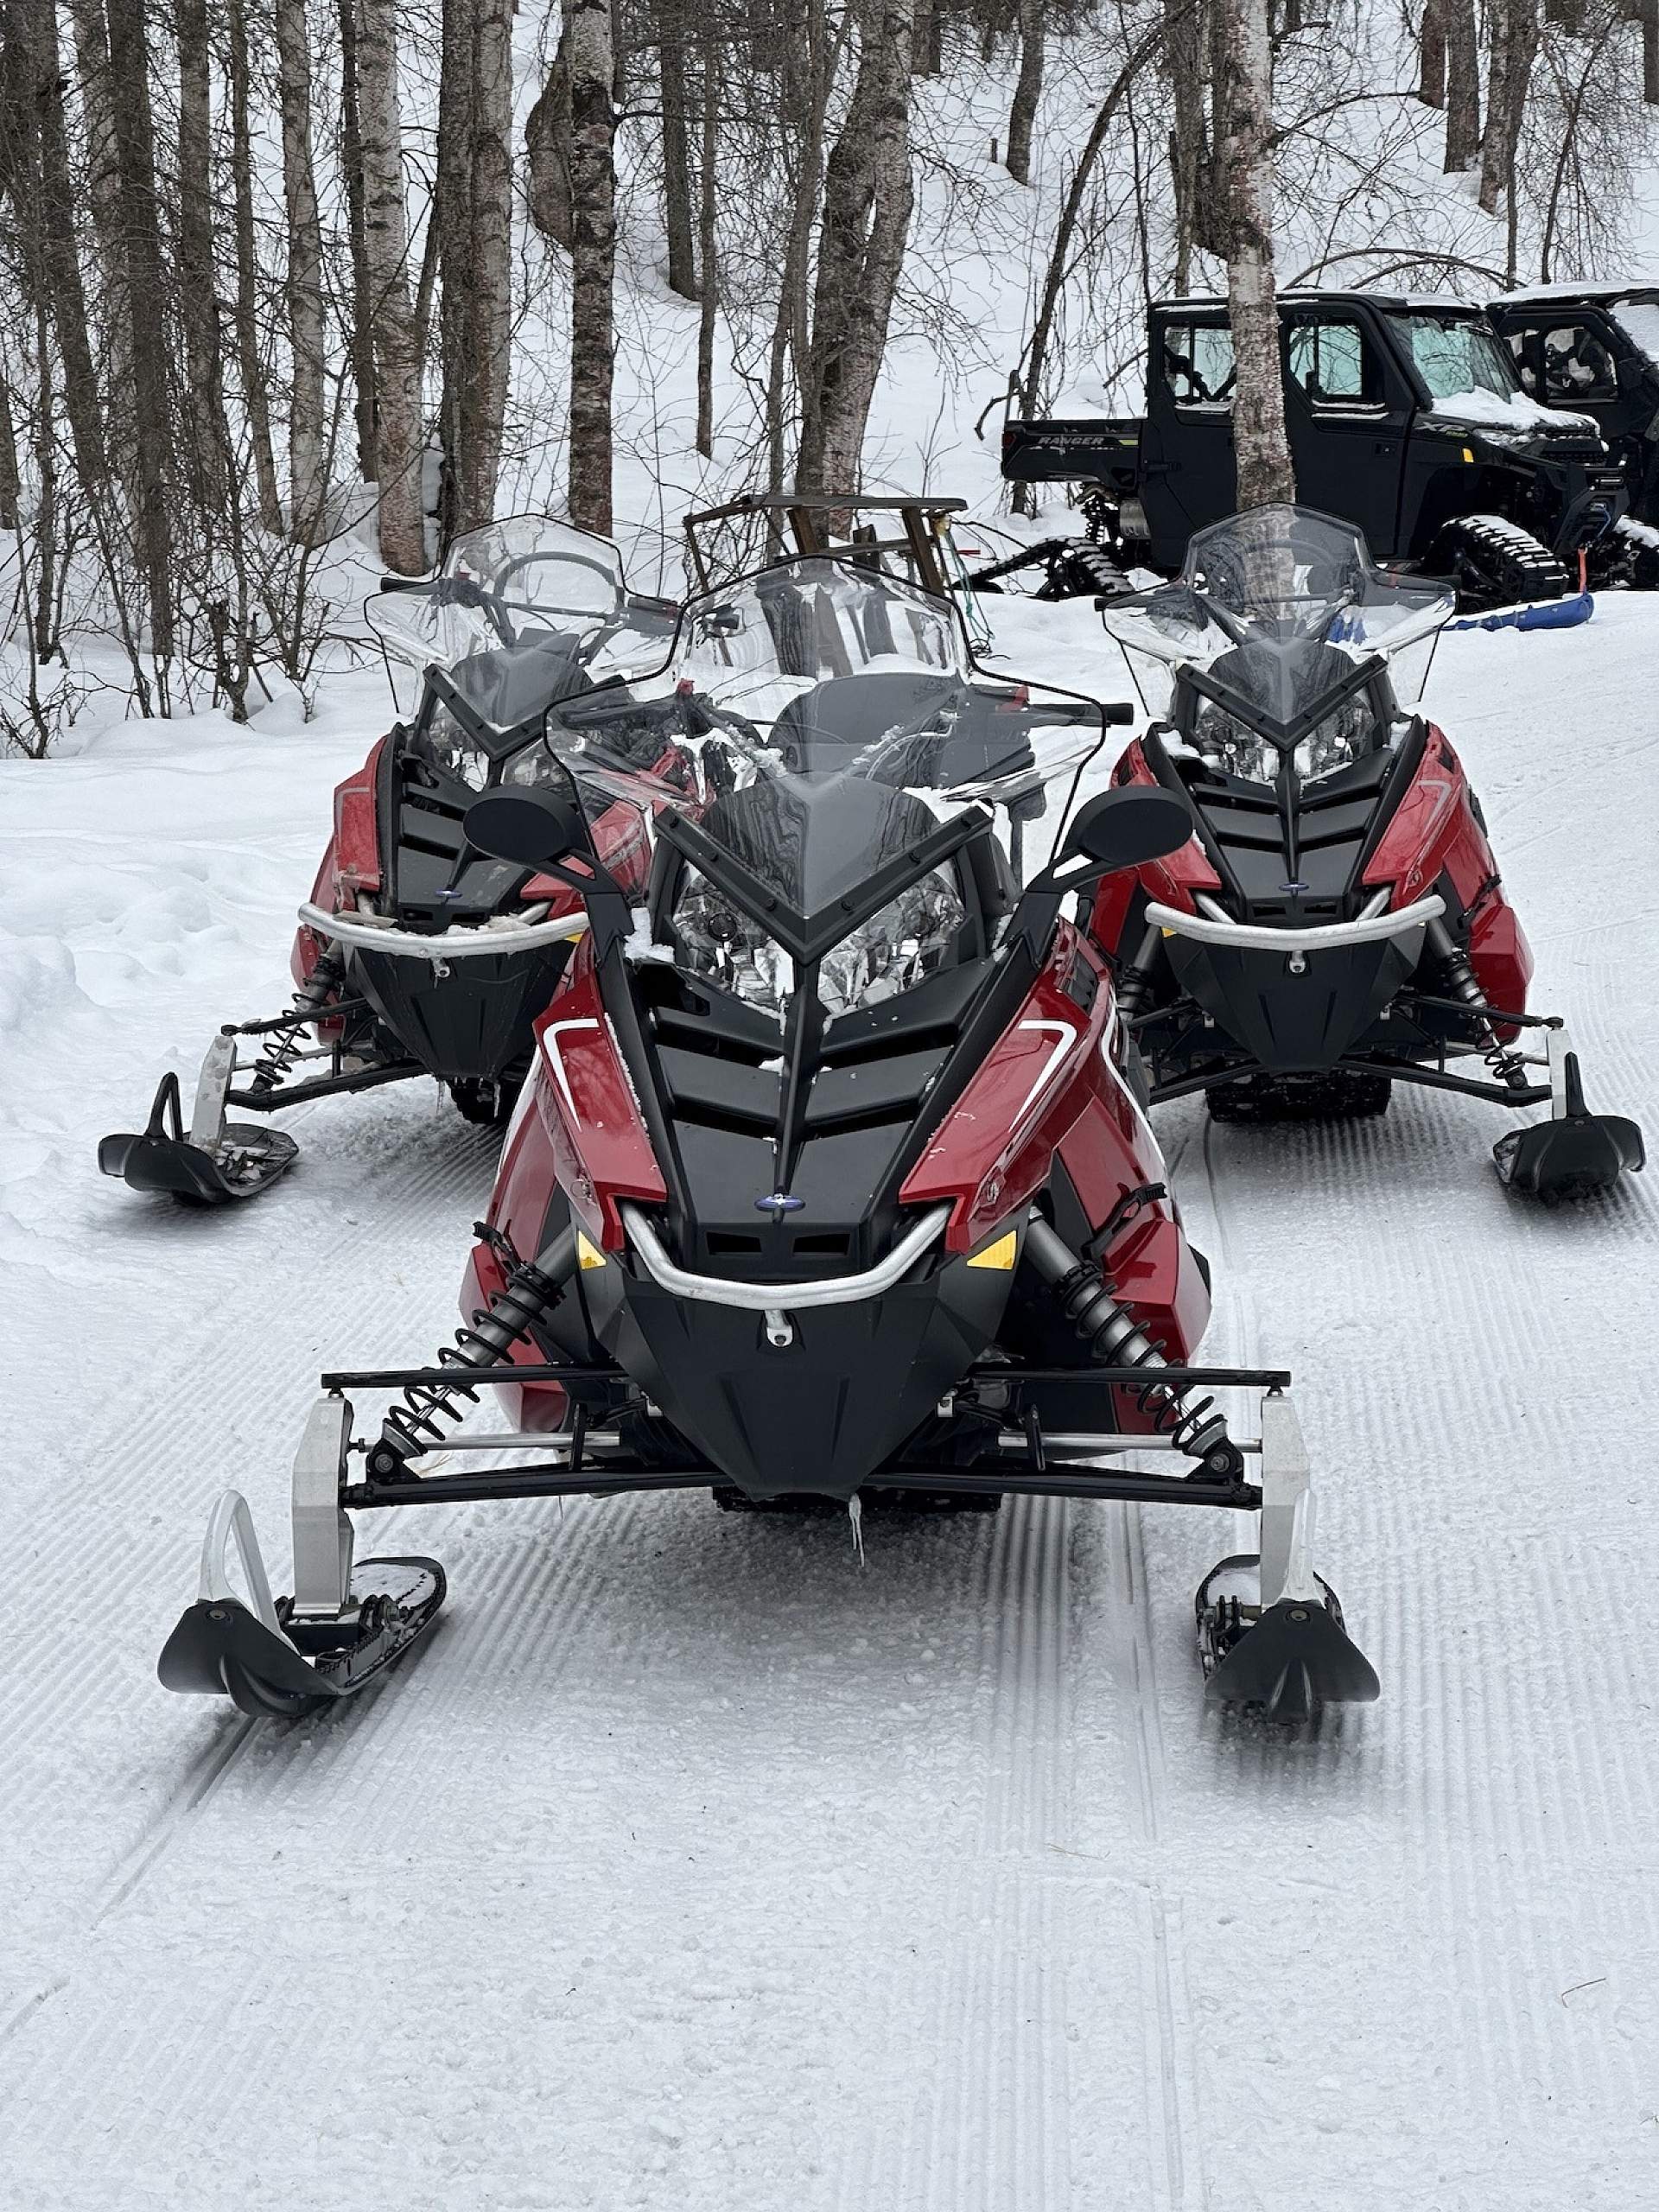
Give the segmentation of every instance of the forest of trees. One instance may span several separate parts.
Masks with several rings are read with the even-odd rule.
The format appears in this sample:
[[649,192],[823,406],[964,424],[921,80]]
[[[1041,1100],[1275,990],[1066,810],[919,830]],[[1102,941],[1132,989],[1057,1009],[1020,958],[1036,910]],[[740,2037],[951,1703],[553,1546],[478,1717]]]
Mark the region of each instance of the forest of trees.
[[[723,490],[841,487],[859,480],[873,396],[898,324],[935,342],[944,376],[968,340],[947,287],[914,276],[919,188],[974,215],[987,164],[1030,194],[1030,311],[1020,358],[994,365],[1005,391],[1037,406],[1084,359],[1130,376],[1147,297],[1169,288],[1226,289],[1238,339],[1241,490],[1248,499],[1287,486],[1274,318],[1274,280],[1483,289],[1587,271],[1612,258],[1659,82],[1659,0],[0,0],[0,532],[8,533],[5,735],[40,752],[65,707],[65,638],[91,629],[118,642],[137,712],[219,702],[243,718],[275,675],[307,690],[332,617],[321,564],[346,531],[368,532],[387,569],[414,575],[528,483],[585,527],[611,529],[616,473],[618,315],[648,279],[695,306],[696,407],[680,442],[720,461]],[[1277,206],[1321,208],[1321,253],[1276,270]],[[1412,81],[1383,86],[1370,70],[1379,7]],[[1466,196],[1425,197],[1425,125]],[[986,144],[984,86],[1003,92]]]

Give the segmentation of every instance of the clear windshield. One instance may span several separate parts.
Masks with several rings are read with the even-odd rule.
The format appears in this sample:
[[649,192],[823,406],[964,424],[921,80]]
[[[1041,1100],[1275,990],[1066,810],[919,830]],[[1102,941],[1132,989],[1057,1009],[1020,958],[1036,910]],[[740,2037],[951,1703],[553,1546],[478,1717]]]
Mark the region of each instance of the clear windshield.
[[1390,315],[1389,321],[1405,342],[1432,401],[1440,402],[1481,391],[1506,400],[1519,389],[1517,376],[1510,353],[1484,321],[1474,316],[1417,311]]
[[1211,671],[1248,721],[1287,727],[1353,681],[1357,670],[1380,656],[1387,664],[1395,700],[1408,706],[1420,696],[1435,638],[1455,606],[1449,588],[1380,569],[1371,560],[1361,532],[1346,522],[1303,508],[1274,505],[1249,511],[1193,535],[1179,581],[1107,605],[1102,620],[1122,648],[1148,712],[1168,714],[1183,672]]
[[390,651],[417,668],[451,668],[478,653],[512,651],[575,650],[595,677],[658,656],[673,620],[659,602],[634,601],[626,591],[620,553],[612,543],[544,517],[522,516],[488,524],[454,541],[437,577],[428,583],[383,591],[367,602],[367,620]]
[[1610,312],[1628,337],[1650,364],[1659,367],[1659,292],[1650,291],[1618,299],[1611,303]]
[[[726,857],[786,938],[831,940],[844,914],[843,954],[826,956],[821,991],[831,1006],[830,973],[869,954],[855,925],[871,885],[892,886],[893,899],[878,917],[888,950],[934,943],[960,924],[965,902],[958,861],[950,854],[928,866],[955,826],[992,829],[1010,890],[1052,853],[1078,769],[1103,741],[1099,706],[1078,696],[981,671],[957,615],[947,603],[844,558],[789,561],[687,604],[667,662],[653,676],[563,703],[551,712],[544,747],[508,772],[528,781],[562,766],[595,806],[632,797],[663,834],[667,817],[682,818]],[[753,918],[740,922],[721,894],[713,906],[749,967],[777,964]],[[675,924],[682,945],[710,941],[709,916],[696,907]]]

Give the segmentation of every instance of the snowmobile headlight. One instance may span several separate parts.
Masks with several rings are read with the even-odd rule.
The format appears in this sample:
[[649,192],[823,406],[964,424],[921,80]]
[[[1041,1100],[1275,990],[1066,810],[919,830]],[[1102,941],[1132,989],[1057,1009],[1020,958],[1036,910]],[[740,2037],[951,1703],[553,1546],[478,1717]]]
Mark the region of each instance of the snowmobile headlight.
[[965,919],[964,906],[950,873],[941,868],[906,887],[899,895],[823,957],[820,970],[819,1000],[832,1016],[890,999],[921,982],[942,964]]
[[788,956],[758,925],[696,869],[687,868],[675,905],[671,924],[687,968],[755,1007],[780,1019],[793,979]]
[[1299,779],[1304,784],[1317,782],[1357,760],[1369,747],[1374,725],[1368,703],[1362,696],[1345,700],[1295,747],[1294,764]]
[[1240,719],[1211,701],[1202,704],[1196,719],[1191,743],[1210,765],[1221,772],[1254,783],[1273,785],[1278,774],[1281,757],[1276,747]]
[[478,747],[446,706],[435,704],[415,749],[436,771],[458,779],[474,790],[482,790],[488,780],[492,765],[488,756]]

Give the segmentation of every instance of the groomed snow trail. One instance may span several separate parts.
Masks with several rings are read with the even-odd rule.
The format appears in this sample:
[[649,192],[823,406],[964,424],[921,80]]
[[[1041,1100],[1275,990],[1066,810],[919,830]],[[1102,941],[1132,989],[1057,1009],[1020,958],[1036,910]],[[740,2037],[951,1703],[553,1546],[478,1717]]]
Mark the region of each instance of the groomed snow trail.
[[[438,1510],[359,1527],[362,1550],[431,1549],[451,1571],[451,1606],[423,1654],[341,1713],[282,1727],[166,1696],[152,1676],[217,1489],[244,1487],[283,1568],[286,1468],[320,1367],[423,1357],[448,1332],[468,1228],[489,1187],[491,1145],[424,1087],[329,1103],[297,1123],[302,1165],[275,1194],[228,1217],[151,1205],[95,1175],[96,1136],[139,1117],[165,1065],[191,1068],[218,1019],[275,1010],[334,782],[385,718],[369,683],[341,686],[313,732],[118,734],[76,760],[0,768],[6,833],[0,1007],[9,1075],[0,1212],[8,1348],[0,1875],[8,1907],[0,1972],[0,2204],[35,2212],[243,2212],[247,2203],[798,2212],[1614,2212],[1659,2200],[1659,1779],[1648,1618],[1659,1289],[1651,1176],[1597,1207],[1547,1216],[1509,1199],[1487,1165],[1496,1123],[1473,1104],[1403,1092],[1382,1122],[1314,1131],[1213,1128],[1189,1105],[1161,1125],[1191,1230],[1217,1265],[1214,1354],[1291,1364],[1322,1488],[1321,1557],[1384,1681],[1383,1703],[1297,1738],[1205,1718],[1191,1642],[1192,1589],[1236,1533],[1219,1516],[1013,1500],[996,1518],[868,1522],[861,1570],[843,1523],[720,1516],[696,1497]],[[1659,1123],[1659,899],[1653,892],[1659,607],[1615,598],[1580,632],[1448,640],[1430,695],[1472,770],[1539,963],[1537,1002],[1568,1014],[1595,1103]],[[1097,628],[1069,608],[1015,622],[1116,691]]]

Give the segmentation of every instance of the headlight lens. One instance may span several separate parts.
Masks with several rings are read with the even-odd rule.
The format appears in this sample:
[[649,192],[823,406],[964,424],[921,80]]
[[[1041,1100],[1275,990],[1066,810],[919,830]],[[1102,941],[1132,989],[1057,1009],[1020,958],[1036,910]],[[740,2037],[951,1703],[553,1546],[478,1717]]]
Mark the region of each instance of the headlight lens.
[[1281,755],[1276,747],[1237,718],[1212,702],[1206,702],[1197,715],[1192,741],[1196,750],[1213,766],[1221,772],[1257,784],[1273,785],[1279,772]]
[[938,871],[912,886],[824,957],[820,970],[819,996],[827,1012],[835,1014],[887,1000],[916,985],[938,968],[964,921],[963,901],[947,873]]
[[673,911],[672,925],[683,948],[685,966],[748,1003],[779,1018],[793,982],[790,962],[779,945],[695,868],[687,868]]
[[1373,718],[1367,701],[1358,696],[1345,701],[1295,747],[1294,762],[1297,775],[1302,783],[1314,783],[1351,764],[1368,750],[1373,732]]
[[[966,916],[963,903],[948,872],[939,871],[910,887],[823,957],[819,973],[819,1000],[831,1016],[888,1000],[926,979],[945,959]],[[779,1017],[794,983],[791,962],[772,938],[697,871],[688,867],[674,908],[672,924],[687,968],[761,1010]]]
[[489,779],[491,763],[488,756],[477,747],[447,708],[437,704],[413,750],[437,772],[459,779],[473,790],[482,790]]

